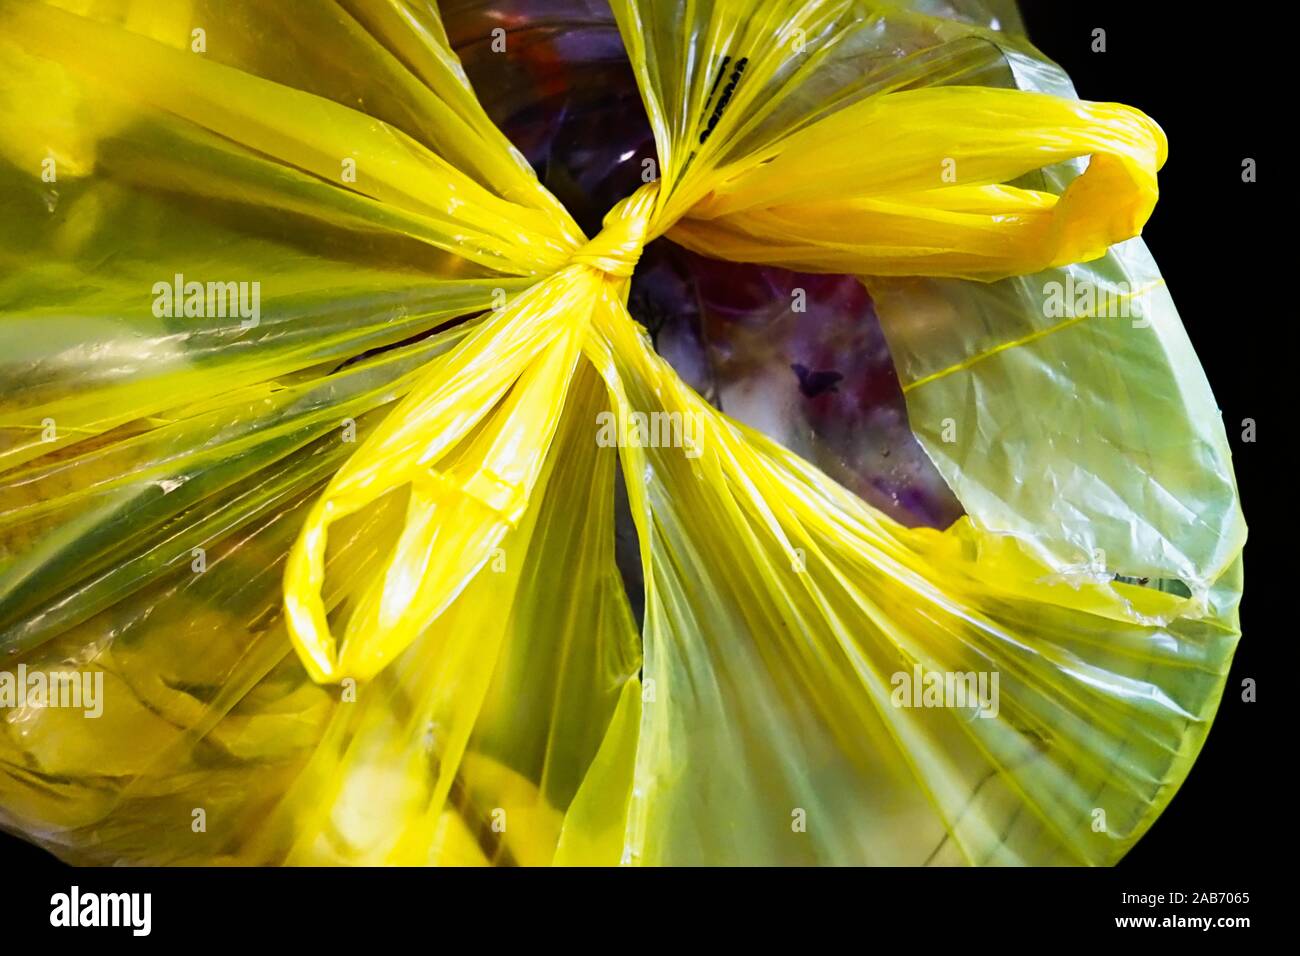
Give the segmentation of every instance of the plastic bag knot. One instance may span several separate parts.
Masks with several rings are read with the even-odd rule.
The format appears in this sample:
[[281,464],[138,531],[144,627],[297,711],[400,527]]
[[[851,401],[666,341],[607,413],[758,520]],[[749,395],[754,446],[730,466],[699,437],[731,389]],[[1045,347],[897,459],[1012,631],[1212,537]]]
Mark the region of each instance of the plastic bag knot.
[[615,205],[604,217],[601,231],[573,254],[571,262],[589,266],[612,276],[626,278],[631,276],[644,248],[658,197],[658,181],[646,185]]

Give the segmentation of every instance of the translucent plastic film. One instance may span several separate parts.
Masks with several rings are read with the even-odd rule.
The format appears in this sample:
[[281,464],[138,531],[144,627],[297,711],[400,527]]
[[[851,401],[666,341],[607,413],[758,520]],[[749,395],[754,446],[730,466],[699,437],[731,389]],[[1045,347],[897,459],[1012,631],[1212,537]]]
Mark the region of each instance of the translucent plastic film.
[[[1233,633],[1194,618],[1177,596],[1118,582],[1065,581],[1011,537],[980,532],[964,518],[945,532],[899,527],[762,437],[730,423],[689,392],[624,322],[611,327],[608,377],[623,414],[692,416],[703,453],[692,462],[671,449],[631,449],[624,465],[636,517],[648,546],[645,658],[639,737],[624,737],[632,794],[621,853],[646,863],[1079,864],[1112,861],[1149,825],[1199,746],[1235,642]],[[966,682],[967,707],[920,706],[920,694],[951,695],[952,674]],[[726,805],[728,826],[713,826],[708,808]],[[611,785],[607,802],[625,791]]]
[[[467,865],[624,864],[1107,864],[1138,840],[1179,787],[1210,727],[1235,645],[1243,527],[1221,423],[1161,278],[1137,236],[1154,204],[1167,143],[1155,121],[1124,105],[1084,103],[1023,38],[1011,4],[980,2],[614,0],[611,6],[655,136],[654,167],[589,238],[480,108],[432,2],[311,0],[281,11],[256,2],[0,2],[0,647],[6,667],[102,682],[100,716],[40,704],[0,710],[0,823],[79,862]],[[728,418],[686,385],[628,311],[629,283],[647,243],[659,236],[711,257],[862,277],[886,332],[915,433],[967,513],[945,530],[899,525],[766,435]],[[637,533],[645,613],[639,630],[613,550],[620,483]]]
[[[943,49],[920,52],[879,65],[872,57],[886,35],[924,37],[923,24],[879,5],[847,1],[811,4],[705,2],[688,4],[684,23],[669,14],[676,4],[617,0],[613,5],[630,49],[645,53],[638,72],[664,166],[665,193],[672,238],[697,251],[732,260],[771,263],[808,271],[996,278],[1099,257],[1110,244],[1139,232],[1156,200],[1155,173],[1165,160],[1166,144],[1160,128],[1142,113],[1116,104],[1089,104],[1032,92],[971,84],[997,61],[974,34]],[[1092,156],[1087,171],[1059,194],[1015,185],[1027,173],[1079,156]]]

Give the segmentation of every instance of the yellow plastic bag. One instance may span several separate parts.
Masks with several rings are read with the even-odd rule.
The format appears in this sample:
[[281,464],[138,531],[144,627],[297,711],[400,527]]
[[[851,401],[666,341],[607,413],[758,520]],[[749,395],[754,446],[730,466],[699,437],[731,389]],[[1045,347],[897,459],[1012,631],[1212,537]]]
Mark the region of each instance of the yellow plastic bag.
[[[0,713],[0,821],[76,861],[312,863],[1109,863],[1137,840],[1173,795],[1205,737],[1235,645],[1243,526],[1213,401],[1138,233],[1155,201],[1164,134],[1137,110],[1073,100],[1065,80],[1016,37],[882,2],[613,2],[654,132],[660,175],[613,209],[589,241],[477,106],[432,5],[385,0],[311,0],[285,15],[252,0],[71,3],[0,0],[0,76],[42,78],[39,104],[19,80],[0,90],[0,121],[23,134],[0,154],[0,334],[5,340],[0,489],[0,647],[30,671],[103,675],[103,718],[37,705]],[[879,302],[917,433],[969,513],[945,532],[899,526],[772,441],[717,412],[681,382],[627,312],[628,280],[646,243],[659,236],[719,258],[860,275]],[[613,557],[614,468],[621,468],[640,542],[647,612],[639,635]],[[1038,304],[1042,288],[1069,276],[1140,301],[1140,324],[1087,313],[1055,321]],[[212,315],[212,283],[239,287],[238,312]]]

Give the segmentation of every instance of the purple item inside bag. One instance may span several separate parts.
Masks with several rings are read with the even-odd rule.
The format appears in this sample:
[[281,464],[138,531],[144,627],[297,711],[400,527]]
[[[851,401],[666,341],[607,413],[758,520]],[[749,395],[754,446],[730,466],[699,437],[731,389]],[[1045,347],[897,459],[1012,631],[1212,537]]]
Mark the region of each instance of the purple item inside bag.
[[[701,395],[736,419],[757,428],[811,462],[877,508],[904,524],[945,528],[964,511],[912,433],[901,388],[868,290],[853,276],[796,273],[779,268],[711,260],[659,238],[646,248],[632,281],[628,310],[650,331],[658,351]],[[445,28],[486,110],[589,235],[594,235],[608,209],[641,186],[645,161],[657,158],[652,133],[611,12],[600,0],[537,0],[487,3],[469,2],[443,4]],[[493,29],[504,29],[505,51],[493,50]]]

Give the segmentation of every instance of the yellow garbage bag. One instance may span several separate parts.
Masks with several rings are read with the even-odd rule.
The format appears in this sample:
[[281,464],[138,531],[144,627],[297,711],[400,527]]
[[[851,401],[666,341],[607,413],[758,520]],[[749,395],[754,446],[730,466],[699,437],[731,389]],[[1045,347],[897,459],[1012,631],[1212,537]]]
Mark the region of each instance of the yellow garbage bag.
[[[1243,530],[1223,428],[1165,287],[1137,235],[1154,205],[1166,141],[1155,122],[1127,106],[1076,101],[1066,79],[1016,35],[921,12],[935,5],[839,0],[615,0],[612,4],[654,132],[659,167],[588,239],[480,108],[431,2],[304,0],[289,11],[252,0],[0,0],[0,617],[0,823],[75,862],[449,864],[1107,864],[1123,856],[1169,802],[1207,735],[1236,642]],[[626,310],[630,276],[646,243],[660,237],[713,257],[860,276],[878,302],[918,437],[968,512],[946,531],[900,526],[767,437],[726,417],[681,382]],[[645,618],[639,632],[613,554],[615,469],[621,469],[644,566]],[[1055,288],[1071,291],[1060,315],[1042,301]]]

